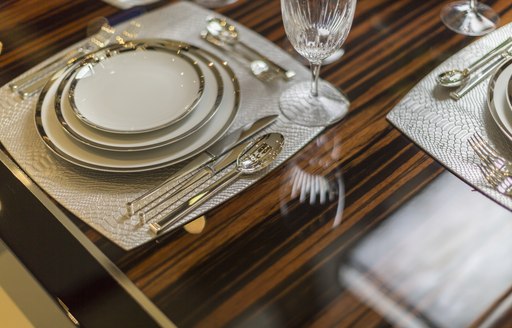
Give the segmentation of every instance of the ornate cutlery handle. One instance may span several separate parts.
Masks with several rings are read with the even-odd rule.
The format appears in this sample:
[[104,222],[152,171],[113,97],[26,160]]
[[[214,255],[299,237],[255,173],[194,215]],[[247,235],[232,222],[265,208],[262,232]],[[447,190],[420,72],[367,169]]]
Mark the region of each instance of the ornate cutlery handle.
[[482,57],[465,69],[469,72],[471,72],[475,71],[480,68],[486,64],[495,57],[501,53],[507,50],[507,48],[511,46],[512,44],[512,37],[509,37],[495,48],[491,51],[487,53]]
[[164,187],[166,191],[178,186],[181,179],[194,171],[198,170],[197,164],[193,161],[191,161],[181,170],[177,173],[172,175],[164,181],[158,185],[147,191],[135,199],[131,201],[126,203],[127,212],[130,216],[135,214],[135,213],[151,204],[157,200],[158,196],[162,194]]
[[[137,212],[141,225],[148,221],[148,213],[155,209],[169,200],[177,196],[183,192],[189,190],[196,183],[206,178],[210,178],[214,175],[214,171],[208,167],[206,167],[201,169],[192,177],[181,185],[173,184],[171,189],[175,189],[169,194],[161,197],[157,197],[146,204],[140,208]],[[150,215],[149,219],[157,216],[164,212],[167,209],[164,209],[153,215]]]
[[[256,59],[248,54],[247,51],[237,51],[235,45],[228,44],[216,38],[210,34],[206,31],[202,31],[200,35],[206,41],[213,45],[217,49],[222,52],[228,55],[233,55],[238,59],[242,61],[246,61],[250,63],[254,62],[258,60],[263,62],[267,65],[271,72],[276,74],[281,77],[286,81],[290,80],[297,74],[293,71],[287,70],[278,65],[260,53],[241,42],[237,43],[253,54],[256,58]],[[251,67],[252,71],[255,76],[265,81],[266,77],[260,76],[264,74],[260,74]],[[227,49],[229,46],[230,50]]]
[[206,41],[212,45],[217,49],[227,55],[232,55],[236,56],[238,60],[250,62],[253,60],[249,56],[244,53],[242,53],[235,51],[230,51],[225,48],[226,44],[212,36],[208,33],[208,32],[204,31],[201,33],[201,37]]
[[281,66],[271,60],[267,57],[251,47],[241,41],[238,41],[237,45],[238,44],[240,45],[250,52],[251,52],[257,57],[268,64],[268,65],[280,75],[281,75],[283,79],[287,81],[292,79],[296,74],[294,71],[287,70]]
[[237,179],[242,174],[239,170],[235,169],[199,193],[193,196],[186,202],[179,206],[165,217],[157,222],[150,223],[150,229],[153,233],[158,234],[166,228],[177,222],[189,214],[199,206],[209,199],[219,191]]

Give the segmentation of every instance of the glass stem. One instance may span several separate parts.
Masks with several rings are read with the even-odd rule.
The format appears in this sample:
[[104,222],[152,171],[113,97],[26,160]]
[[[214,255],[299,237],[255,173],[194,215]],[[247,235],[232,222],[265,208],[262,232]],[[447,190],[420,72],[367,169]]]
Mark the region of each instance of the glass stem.
[[318,95],[318,83],[320,74],[321,66],[322,62],[311,62],[310,64],[312,76],[311,88],[311,92],[312,96],[317,97]]
[[469,6],[471,11],[475,12],[477,7],[477,0],[470,0],[469,2]]

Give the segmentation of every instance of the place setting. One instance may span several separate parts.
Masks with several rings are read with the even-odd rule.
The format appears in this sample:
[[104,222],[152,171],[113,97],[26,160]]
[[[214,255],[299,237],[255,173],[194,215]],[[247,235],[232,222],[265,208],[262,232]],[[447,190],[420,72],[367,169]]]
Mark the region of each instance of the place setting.
[[[421,147],[460,177],[482,192],[506,207],[512,210],[512,181],[510,168],[512,164],[512,30],[511,23],[494,31],[498,18],[486,5],[478,5],[475,10],[482,10],[482,15],[489,15],[488,25],[481,31],[460,31],[453,26],[449,29],[468,35],[478,35],[489,34],[471,44],[448,59],[417,84],[387,116],[388,120]],[[449,4],[443,13],[445,16],[447,10],[455,10],[454,4]]]
[[[276,121],[277,115],[265,116],[237,130],[226,133],[237,115],[240,105],[241,90],[236,74],[223,60],[207,50],[178,41],[167,39],[135,39],[123,44],[111,45],[90,53],[62,70],[55,73],[41,91],[36,105],[35,118],[38,133],[45,144],[53,153],[68,162],[90,170],[114,173],[146,172],[184,162],[191,158],[195,158],[188,162],[186,172],[177,175],[195,174],[190,179],[197,177],[196,170],[209,163],[223,156],[222,169],[233,163],[241,169],[233,171],[248,173],[257,172],[268,166],[280,153],[284,144],[284,137],[278,133],[267,134],[255,140],[256,134]],[[186,210],[170,211],[168,204],[160,214],[173,219],[164,225],[161,220],[150,220],[151,232],[156,235],[171,223],[176,222],[200,204],[191,189],[180,197],[195,199],[195,206],[188,206]],[[140,210],[130,211],[136,202],[131,201],[124,219],[129,221],[131,217],[140,217],[139,229],[144,230],[147,219],[146,213]],[[201,203],[212,197],[221,187],[206,187],[201,195],[210,190]],[[161,185],[152,189],[152,195],[160,192],[159,202],[166,198]],[[177,183],[177,179],[170,179],[180,191],[185,191],[190,183],[183,186]],[[230,182],[220,179],[222,187],[228,186]],[[261,156],[261,163],[255,160],[254,156]],[[203,162],[201,155],[211,157]],[[159,223],[160,229],[152,228]]]
[[[131,249],[183,225],[247,188],[298,151],[326,127],[342,119],[350,103],[344,94],[318,78],[322,58],[339,48],[347,36],[354,13],[355,1],[341,1],[340,18],[345,25],[338,25],[333,43],[324,48],[324,42],[302,48],[305,58],[311,61],[314,73],[313,84],[310,71],[286,52],[254,32],[204,8],[185,2],[170,5],[114,27],[106,25],[82,43],[57,55],[13,81],[0,91],[8,99],[2,111],[12,127],[22,125],[23,129],[5,129],[0,137],[16,161],[43,190],[78,217],[124,249]],[[301,44],[287,19],[300,12],[300,8],[286,7],[283,11],[287,33],[292,43]],[[308,106],[290,106],[293,96],[303,100]],[[320,54],[311,47],[321,48],[324,53]]]

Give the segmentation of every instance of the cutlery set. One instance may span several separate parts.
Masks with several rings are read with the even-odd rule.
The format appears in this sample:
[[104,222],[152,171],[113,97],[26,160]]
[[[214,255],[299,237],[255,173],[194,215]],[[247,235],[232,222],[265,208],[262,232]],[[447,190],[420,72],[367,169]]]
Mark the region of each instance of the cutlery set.
[[205,32],[201,32],[201,37],[220,51],[235,58],[241,62],[247,64],[254,76],[263,81],[271,81],[277,78],[281,78],[286,81],[291,80],[297,73],[287,70],[271,60],[266,56],[246,44],[239,39],[239,34],[235,26],[229,24],[226,20],[217,18],[208,18]]
[[284,143],[284,136],[278,133],[270,133],[247,145],[237,156],[236,163],[236,167],[220,179],[197,194],[191,197],[163,218],[155,222],[150,222],[150,228],[153,233],[157,234],[169,227],[178,222],[218,192],[233,182],[239,177],[244,174],[251,174],[262,170],[268,166],[275,160],[282,150]]
[[[181,190],[185,190],[199,181],[206,177],[210,177],[235,162],[238,155],[244,148],[248,146],[248,140],[259,132],[273,123],[277,119],[277,115],[272,115],[260,119],[228,134],[187,163],[184,167],[159,185],[149,190],[137,198],[131,201],[126,204],[127,212],[130,216],[137,214],[144,222],[146,217],[145,213],[167,200],[178,194]],[[178,182],[192,173],[194,173],[193,177],[177,188]]]
[[495,48],[464,69],[453,69],[443,72],[436,77],[436,81],[441,87],[451,88],[458,87],[457,90],[450,92],[450,97],[457,101],[495,72],[495,70],[512,58],[512,37],[509,37]]

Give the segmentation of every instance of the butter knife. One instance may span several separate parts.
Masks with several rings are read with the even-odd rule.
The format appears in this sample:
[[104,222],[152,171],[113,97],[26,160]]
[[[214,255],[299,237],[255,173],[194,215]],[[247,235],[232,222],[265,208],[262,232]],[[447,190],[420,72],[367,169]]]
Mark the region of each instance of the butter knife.
[[126,203],[127,213],[131,216],[155,202],[161,194],[162,190],[170,190],[178,185],[178,181],[187,175],[216,160],[247,139],[271,124],[277,119],[278,115],[271,115],[259,119],[252,123],[246,125],[230,133],[222,138],[207,149],[198,155],[181,169],[163,182],[135,199]]

